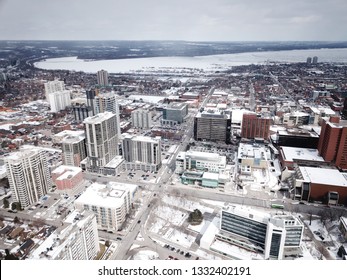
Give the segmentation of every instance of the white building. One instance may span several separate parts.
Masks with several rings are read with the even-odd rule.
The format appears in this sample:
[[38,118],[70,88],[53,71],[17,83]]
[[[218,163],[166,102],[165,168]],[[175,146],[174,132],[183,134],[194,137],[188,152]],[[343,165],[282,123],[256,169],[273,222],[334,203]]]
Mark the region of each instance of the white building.
[[75,202],[75,207],[81,211],[83,210],[90,210],[95,213],[98,226],[99,229],[115,232],[121,228],[126,219],[126,217],[130,210],[134,194],[137,189],[136,185],[113,182],[109,182],[106,184],[94,183],[89,187],[86,190]]
[[223,173],[226,169],[226,157],[220,155],[216,153],[211,153],[195,151],[189,151],[185,152],[179,152],[176,158],[176,173],[181,174],[187,170],[198,170],[211,172],[218,173]]
[[[303,223],[296,217],[291,215],[275,215],[268,213],[241,206],[234,206],[222,210],[221,216],[220,231],[216,236],[216,238],[230,244],[247,250],[256,253],[262,253],[265,259],[280,259],[284,258],[286,254],[286,250],[299,249],[301,245],[302,238],[304,227]],[[233,257],[231,252],[230,257]]]
[[71,99],[70,92],[69,90],[65,90],[65,86],[63,81],[59,81],[55,80],[57,81],[53,81],[45,83],[45,90],[46,98],[49,103],[51,108],[51,112],[59,112],[60,110],[64,110],[67,106],[71,106]]
[[287,127],[291,127],[304,125],[308,125],[310,120],[310,115],[306,113],[297,111],[294,112],[283,114],[283,124],[287,126]]
[[155,137],[155,138],[144,136],[136,136],[127,134],[123,134],[122,145],[123,156],[126,162],[126,168],[129,169],[156,171],[158,171],[161,166],[161,137]]
[[97,72],[97,81],[98,85],[103,86],[107,86],[109,85],[108,78],[108,72],[104,70],[101,70]]
[[14,202],[20,202],[22,207],[27,207],[38,202],[40,198],[44,196],[52,186],[52,180],[49,171],[45,151],[41,149],[34,149],[32,150],[25,150],[9,154],[5,158],[7,174]]
[[65,89],[65,86],[63,81],[55,80],[53,81],[51,81],[44,83],[45,92],[47,101],[48,99],[48,94],[51,93],[62,91],[66,90]]
[[248,166],[252,168],[268,168],[269,160],[271,160],[271,153],[269,149],[263,145],[255,144],[247,144],[241,143],[239,144],[238,153],[238,161],[241,167],[242,166]]
[[145,129],[148,129],[152,127],[151,111],[140,109],[138,109],[131,112],[132,124],[133,128],[134,127]]
[[95,215],[93,213],[85,211],[81,212],[75,211],[68,216],[64,222],[64,225],[55,230],[49,237],[44,240],[36,250],[31,254],[30,259],[62,260],[94,260],[100,250],[98,233],[96,219]]
[[105,112],[92,117],[86,118],[84,121],[86,134],[87,156],[87,171],[99,173],[102,167],[109,163],[118,153],[118,145],[117,124],[117,119],[116,115],[110,112]]

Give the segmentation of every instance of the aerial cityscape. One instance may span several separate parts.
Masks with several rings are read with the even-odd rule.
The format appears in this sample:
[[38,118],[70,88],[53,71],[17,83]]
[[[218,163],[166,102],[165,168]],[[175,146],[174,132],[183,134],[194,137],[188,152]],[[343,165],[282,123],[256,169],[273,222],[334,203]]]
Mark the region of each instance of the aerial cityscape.
[[[194,35],[186,32],[179,22],[171,38],[166,32],[145,26],[140,31],[131,24],[132,36],[124,38],[120,29],[112,40],[104,34],[102,39],[82,31],[74,37],[80,25],[65,15],[64,29],[54,24],[55,16],[36,38],[40,18],[32,21],[27,34],[14,24],[12,33],[5,29],[0,41],[0,260],[331,260],[347,260],[347,42],[337,30],[330,33],[322,27],[320,37],[315,37],[304,28],[301,36],[294,37],[297,31],[286,25],[282,26],[288,35],[288,39],[279,38],[275,27],[261,38],[255,33],[247,33],[251,37],[224,37],[214,33],[212,27],[215,22],[204,18],[204,23],[191,16],[207,29],[204,40],[200,29],[194,29]],[[304,14],[291,23],[305,25],[318,20],[313,16],[303,21]],[[206,1],[201,1],[200,11],[205,11]],[[176,5],[165,8],[177,13]],[[188,0],[187,10],[195,8]],[[18,22],[24,26],[26,21],[19,17]],[[239,7],[249,18],[252,14]],[[228,1],[218,0],[219,4],[227,5]],[[111,23],[106,20],[98,28]],[[159,14],[157,22],[165,21]],[[215,7],[212,12],[223,13]],[[42,11],[50,10],[43,4]],[[138,19],[143,23],[148,17]],[[54,29],[56,38],[51,38]]]

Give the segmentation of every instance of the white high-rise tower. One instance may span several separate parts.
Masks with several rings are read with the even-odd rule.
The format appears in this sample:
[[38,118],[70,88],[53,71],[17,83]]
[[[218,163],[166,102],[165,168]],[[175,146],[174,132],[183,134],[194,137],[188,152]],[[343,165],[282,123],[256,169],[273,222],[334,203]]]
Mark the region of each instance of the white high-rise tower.
[[40,198],[46,194],[52,185],[52,180],[49,171],[45,152],[41,149],[35,149],[33,150],[28,150],[12,153],[5,157],[7,174],[14,201],[20,203],[22,207],[27,207],[38,202]]

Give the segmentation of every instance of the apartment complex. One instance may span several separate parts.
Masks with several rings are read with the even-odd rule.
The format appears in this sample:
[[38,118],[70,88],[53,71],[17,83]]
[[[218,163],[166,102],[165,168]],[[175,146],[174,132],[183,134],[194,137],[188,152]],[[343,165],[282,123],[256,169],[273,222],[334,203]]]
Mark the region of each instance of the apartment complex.
[[138,128],[144,129],[148,129],[152,127],[151,111],[142,109],[138,109],[131,112],[132,126]]
[[194,121],[194,139],[198,141],[218,141],[226,143],[230,143],[231,129],[231,120],[230,115],[223,113],[225,112],[215,111],[210,110],[208,111],[200,112],[195,116]]
[[25,150],[9,154],[5,158],[7,175],[14,202],[19,202],[22,207],[27,207],[38,202],[48,191],[52,185],[52,180],[50,176],[47,160],[44,150],[37,148],[38,149]]
[[338,169],[347,170],[347,120],[342,120],[338,117],[330,117],[329,121],[325,119],[322,124],[319,140],[318,146],[319,154],[323,157],[325,161],[333,162]]
[[95,116],[84,119],[86,137],[87,153],[86,165],[86,169],[90,172],[98,173],[102,172],[102,168],[112,160],[118,153],[118,144],[117,123],[117,119],[116,115],[110,112],[106,112],[104,113],[100,113]]
[[301,247],[301,243],[304,227],[303,223],[297,218],[291,215],[273,215],[269,213],[257,211],[248,207],[237,206],[236,206],[221,210],[221,216],[220,231],[216,236],[216,238],[235,246],[240,247],[249,251],[263,254],[265,259],[282,259],[285,255],[286,249],[297,248]]
[[90,90],[86,92],[87,98],[87,106],[91,107],[93,112],[93,115],[97,115],[97,114],[106,112],[110,112],[116,115],[117,122],[116,123],[116,128],[117,134],[121,135],[120,134],[120,124],[119,109],[119,105],[116,96],[114,92],[100,93],[96,90]]
[[41,243],[39,247],[34,251],[30,257],[30,259],[54,260],[94,260],[100,250],[97,226],[95,214],[87,211],[73,211],[65,220],[63,225],[57,229]]
[[108,182],[107,184],[93,183],[74,203],[77,210],[89,210],[95,213],[98,229],[100,229],[114,232],[121,229],[131,208],[131,204],[133,200],[133,197],[137,189],[136,185],[113,182]]
[[80,166],[81,161],[83,161],[87,156],[86,148],[85,133],[84,131],[76,131],[66,130],[58,134],[64,135],[61,140],[62,154],[63,164],[65,165],[76,166]]
[[108,72],[104,70],[101,70],[97,72],[97,84],[100,86],[104,87],[109,85],[108,78]]
[[122,148],[123,156],[126,162],[125,164],[127,169],[132,169],[148,171],[158,171],[161,166],[161,137],[155,137],[155,138],[144,136],[135,136],[127,134],[123,134],[122,144]]
[[270,134],[270,126],[272,123],[272,119],[268,117],[260,116],[262,115],[253,114],[248,113],[250,114],[245,114],[243,115],[241,131],[241,137],[244,138],[251,139],[260,138],[266,140],[269,138]]
[[60,81],[51,81],[53,82],[49,82],[45,83],[45,91],[46,97],[49,103],[51,108],[51,112],[59,112],[60,110],[64,110],[66,107],[71,105],[71,99],[70,92],[69,90],[65,90],[64,82]]

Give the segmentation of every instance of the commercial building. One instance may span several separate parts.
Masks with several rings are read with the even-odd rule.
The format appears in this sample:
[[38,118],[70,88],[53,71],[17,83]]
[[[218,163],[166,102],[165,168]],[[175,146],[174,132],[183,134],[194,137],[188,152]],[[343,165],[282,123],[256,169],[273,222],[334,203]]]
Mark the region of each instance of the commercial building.
[[299,166],[295,166],[295,175],[294,186],[295,188],[294,199],[308,201],[321,201],[328,204],[334,205],[338,204],[342,204],[347,205],[347,173],[340,173],[337,169],[325,168],[313,167]]
[[204,187],[214,188],[219,187],[223,187],[225,183],[230,180],[230,166],[226,165],[226,157],[220,155],[216,153],[210,153],[194,151],[189,151],[185,152],[181,152],[177,155],[176,160],[176,173],[181,175],[181,183],[186,184],[198,184]]
[[221,211],[220,233],[216,234],[216,238],[230,244],[247,250],[248,251],[263,254],[264,259],[282,259],[286,254],[286,249],[300,248],[304,227],[303,223],[297,218],[291,215],[275,215],[268,213],[255,210],[248,207],[238,206],[233,206]]
[[242,124],[241,131],[241,137],[244,138],[251,139],[260,138],[266,140],[268,139],[270,135],[269,130],[270,132],[270,126],[272,123],[272,119],[269,117],[263,116],[256,114],[243,114]]
[[308,125],[310,121],[310,115],[307,113],[300,112],[296,111],[296,112],[287,113],[283,115],[283,125],[287,126],[288,127],[292,127],[304,125]]
[[64,225],[58,228],[41,243],[37,249],[33,251],[29,259],[54,260],[94,260],[100,250],[97,226],[95,214],[87,211],[73,211],[64,221]]
[[51,176],[52,174],[52,180],[56,187],[56,191],[63,194],[74,195],[78,193],[83,190],[82,185],[84,181],[81,167],[62,165],[59,166],[59,167],[52,171]]
[[85,118],[93,116],[93,108],[87,105],[87,101],[88,100],[79,98],[80,99],[75,99],[71,101],[73,113],[75,121],[79,122],[83,122],[83,121]]
[[161,137],[155,137],[155,138],[144,136],[136,136],[127,134],[123,134],[122,144],[122,148],[123,156],[126,162],[125,164],[127,169],[132,169],[148,171],[158,171],[161,166]]
[[27,207],[38,202],[48,191],[52,187],[52,182],[48,167],[46,155],[44,150],[37,148],[38,149],[25,150],[9,154],[5,158],[7,175],[14,202],[19,202],[23,208]]
[[109,85],[108,76],[108,72],[104,70],[101,70],[97,72],[97,84],[102,87],[105,87]]
[[334,162],[335,166],[342,170],[347,170],[347,120],[342,120],[338,117],[330,117],[329,121],[325,119],[322,124],[321,132],[318,145],[319,154],[323,157],[325,161]]
[[87,162],[86,167],[87,171],[91,172],[98,173],[102,172],[102,168],[110,162],[118,153],[118,148],[117,119],[116,115],[110,112],[105,112],[92,117],[87,118],[84,120],[86,136],[87,154]]
[[294,165],[298,160],[302,162],[304,161],[307,163],[323,163],[324,159],[320,156],[319,157],[318,150],[316,149],[311,149],[303,148],[291,147],[281,146],[279,150],[279,156],[282,167],[283,168],[289,168],[287,169],[292,170],[294,169]]
[[194,139],[198,141],[218,141],[226,143],[230,143],[231,129],[231,119],[229,114],[225,114],[224,112],[210,110],[198,113],[194,119]]
[[115,232],[121,229],[131,208],[131,204],[133,200],[133,197],[137,189],[136,185],[113,182],[108,182],[107,184],[93,183],[74,203],[77,210],[91,210],[96,216],[97,225],[99,229]]
[[138,128],[144,129],[148,129],[152,127],[152,123],[151,112],[148,110],[140,109],[138,109],[131,112],[132,126]]
[[303,148],[305,148],[318,149],[319,135],[316,131],[312,130],[293,128],[291,128],[284,131],[279,131],[274,135],[271,136],[272,139],[274,143],[278,146],[285,146]]
[[187,104],[183,103],[171,103],[165,108],[163,108],[163,111],[162,124],[172,124],[170,125],[178,124],[182,123],[185,117],[188,113],[188,108]]
[[58,134],[64,135],[61,139],[60,144],[61,142],[63,164],[65,165],[76,166],[80,166],[81,161],[82,161],[87,157],[86,146],[85,135],[84,131],[76,131],[66,130]]

